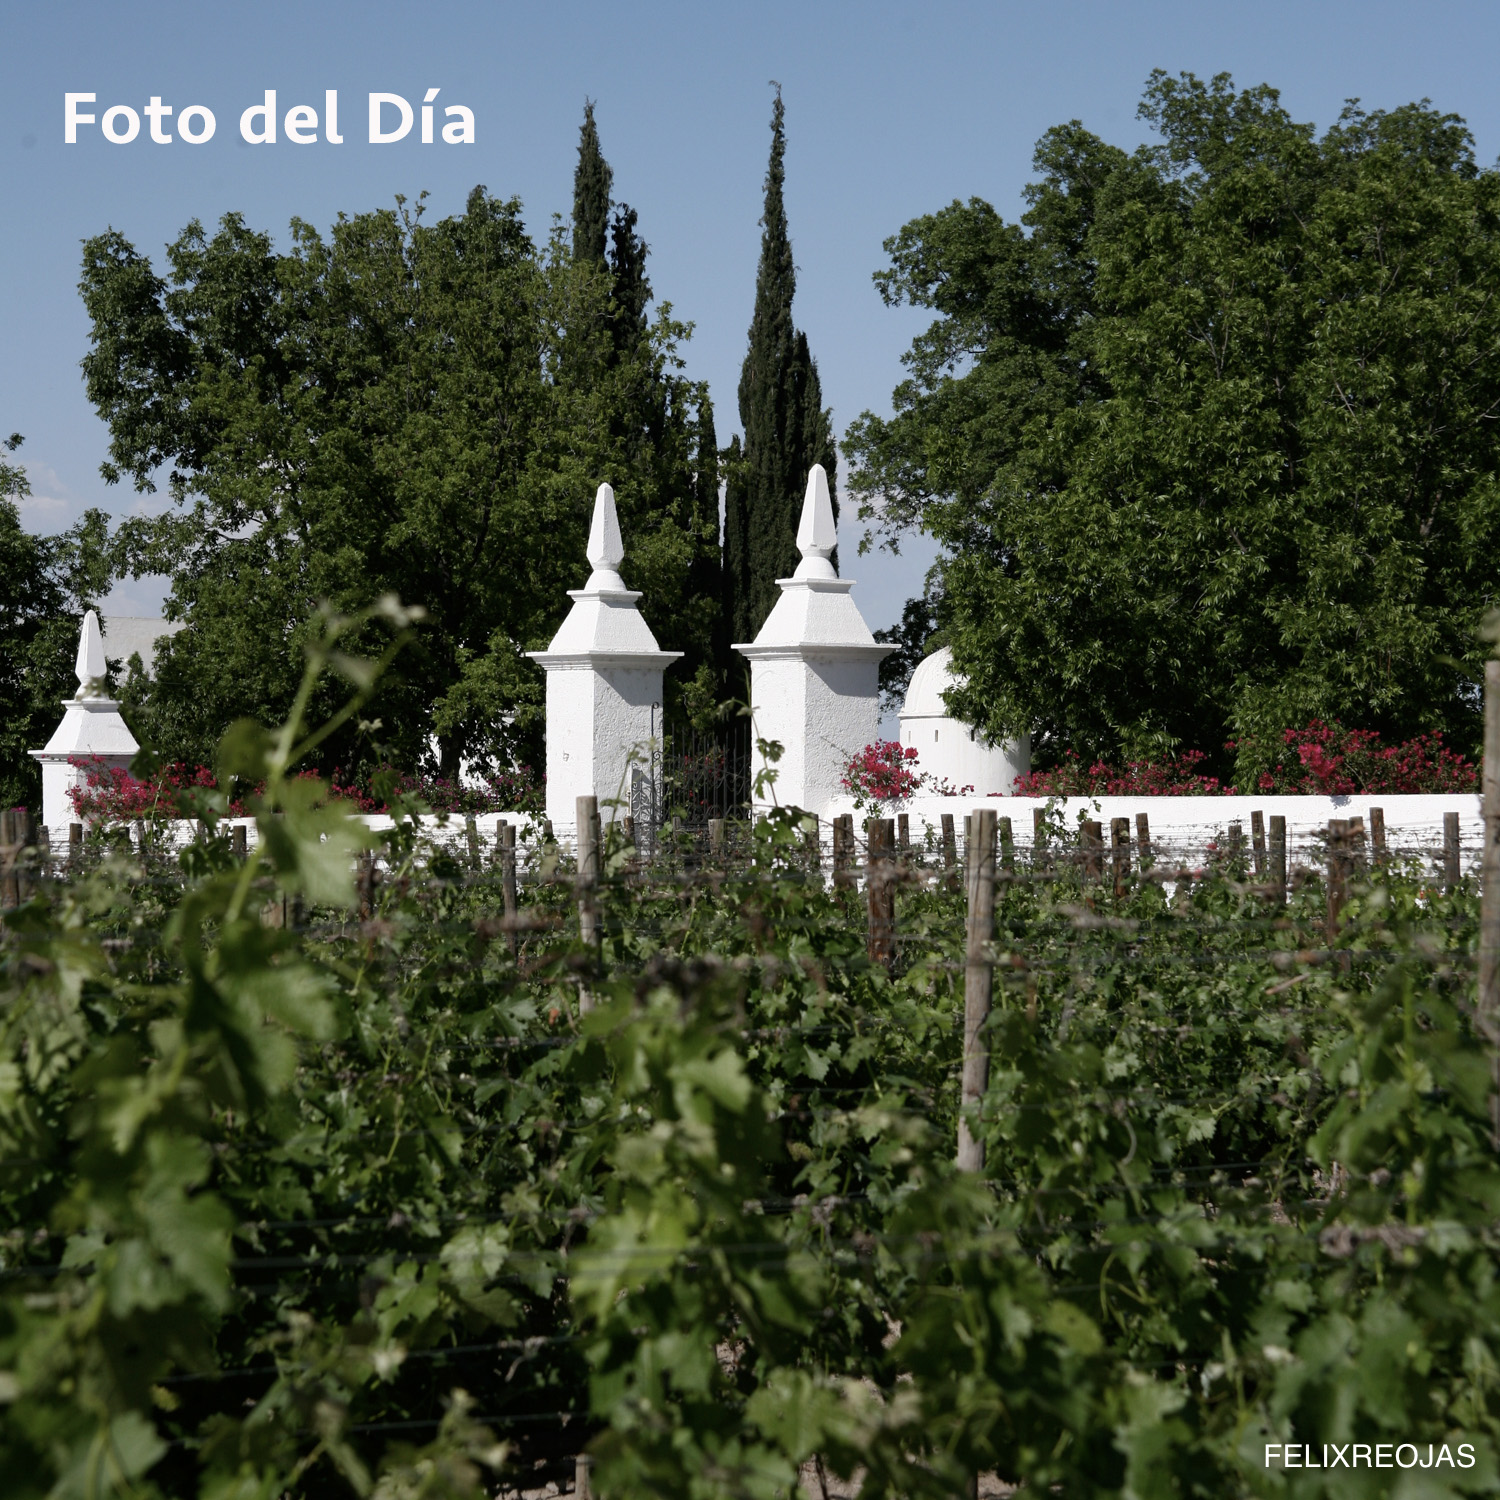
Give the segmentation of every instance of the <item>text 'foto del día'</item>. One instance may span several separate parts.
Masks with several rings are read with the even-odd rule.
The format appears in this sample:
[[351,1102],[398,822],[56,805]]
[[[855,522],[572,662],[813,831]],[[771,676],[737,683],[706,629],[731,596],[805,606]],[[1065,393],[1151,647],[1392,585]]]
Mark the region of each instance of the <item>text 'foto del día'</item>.
[[[214,110],[203,104],[175,105],[154,94],[139,110],[132,104],[114,103],[96,113],[98,98],[95,92],[67,92],[64,96],[64,141],[71,146],[87,139],[94,130],[110,144],[127,145],[140,138],[144,118],[150,143],[167,146],[179,141],[198,147],[214,139],[218,124]],[[473,144],[476,138],[474,110],[463,104],[437,104],[441,88],[431,87],[416,107],[400,93],[371,91],[367,97],[367,142],[382,145],[404,141],[416,130],[421,144]],[[276,89],[267,89],[260,100],[239,113],[239,136],[249,145],[274,145],[282,141],[295,145],[343,144],[346,138],[340,131],[338,90],[325,90],[321,111],[310,103],[295,103],[281,110]]]

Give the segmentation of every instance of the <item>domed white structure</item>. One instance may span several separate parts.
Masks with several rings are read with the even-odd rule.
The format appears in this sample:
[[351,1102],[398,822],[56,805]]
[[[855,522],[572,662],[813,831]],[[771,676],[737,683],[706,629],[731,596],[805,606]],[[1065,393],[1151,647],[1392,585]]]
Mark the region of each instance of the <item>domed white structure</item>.
[[901,746],[918,750],[917,767],[923,773],[945,780],[957,791],[970,786],[976,795],[1013,795],[1015,779],[1030,772],[1030,735],[992,747],[966,725],[952,717],[942,695],[959,683],[952,670],[952,650],[945,646],[924,659],[914,670],[899,718]]

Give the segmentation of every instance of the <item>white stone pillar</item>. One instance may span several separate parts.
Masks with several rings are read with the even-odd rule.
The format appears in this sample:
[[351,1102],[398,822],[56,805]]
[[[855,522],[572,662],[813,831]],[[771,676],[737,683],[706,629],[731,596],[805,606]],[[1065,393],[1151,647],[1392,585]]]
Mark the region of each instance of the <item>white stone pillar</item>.
[[44,750],[29,752],[41,763],[43,784],[42,822],[48,829],[54,848],[66,845],[69,824],[77,819],[68,792],[88,784],[85,766],[74,762],[101,763],[106,767],[128,769],[139,747],[119,713],[119,704],[105,696],[106,661],[98,618],[92,609],[83,618],[75,670],[80,685],[73,700],[64,700],[65,715]]
[[625,557],[611,485],[599,485],[586,556],[593,570],[583,591],[568,591],[574,606],[546,651],[526,653],[546,670],[546,812],[559,838],[573,829],[578,795],[597,796],[603,822],[628,814],[632,764],[649,773],[662,733],[663,676],[665,667],[684,653],[662,651],[636,605],[642,594],[626,589],[617,569]]
[[[793,806],[826,818],[830,804],[844,795],[842,779],[847,760],[877,736],[879,719],[878,663],[895,647],[876,643],[851,596],[853,582],[836,577],[830,558],[837,541],[826,473],[820,464],[810,472],[797,538],[802,559],[792,578],[777,580],[782,594],[753,643],[733,647],[751,660],[752,729],[756,739],[782,744],[774,785],[756,806]],[[764,767],[758,749],[752,759],[756,773]]]

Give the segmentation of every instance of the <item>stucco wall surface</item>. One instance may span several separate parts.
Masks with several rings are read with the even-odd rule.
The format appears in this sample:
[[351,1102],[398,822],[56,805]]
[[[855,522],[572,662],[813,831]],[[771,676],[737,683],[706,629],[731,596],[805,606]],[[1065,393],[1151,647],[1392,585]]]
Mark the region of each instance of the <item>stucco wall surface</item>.
[[[1477,862],[1482,838],[1481,802],[1477,794],[1435,795],[1374,795],[1343,796],[1111,797],[1058,799],[1052,804],[1068,828],[1075,829],[1082,818],[1097,819],[1107,832],[1112,818],[1128,817],[1134,839],[1136,814],[1146,812],[1153,841],[1163,852],[1202,850],[1210,840],[1223,839],[1231,822],[1240,822],[1248,846],[1253,812],[1286,817],[1289,847],[1305,853],[1319,849],[1330,819],[1362,817],[1368,830],[1372,806],[1383,810],[1388,844],[1393,850],[1432,853],[1442,847],[1444,813],[1458,812],[1461,846],[1466,863]],[[942,813],[952,813],[960,840],[964,815],[986,806],[1011,819],[1016,847],[1031,848],[1034,810],[1048,804],[1037,798],[1005,797],[919,797],[889,810],[889,814],[907,813],[914,843],[929,833],[938,838]],[[869,812],[857,812],[847,795],[830,806],[828,816],[854,812],[857,834]]]

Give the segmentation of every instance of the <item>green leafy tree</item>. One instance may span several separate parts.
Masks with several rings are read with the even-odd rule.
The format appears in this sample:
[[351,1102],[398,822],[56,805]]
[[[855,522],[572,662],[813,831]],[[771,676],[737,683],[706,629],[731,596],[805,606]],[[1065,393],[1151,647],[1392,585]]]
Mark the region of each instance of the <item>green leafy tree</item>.
[[[77,690],[74,668],[80,616],[107,588],[105,517],[92,509],[76,526],[60,536],[44,537],[29,534],[22,526],[17,502],[31,493],[25,469],[0,457],[0,806],[40,806],[40,769],[28,752],[42,748],[61,718],[61,701]],[[18,432],[0,444],[3,453],[13,455],[24,440]]]
[[[346,724],[319,749],[323,764],[351,769],[382,756],[454,775],[461,761],[489,765],[539,750],[541,675],[521,653],[547,644],[579,583],[593,491],[603,478],[614,483],[631,552],[625,568],[660,639],[706,660],[711,644],[715,596],[691,597],[687,583],[708,538],[694,467],[712,421],[703,388],[682,379],[678,347],[689,331],[663,307],[623,358],[612,340],[611,277],[596,263],[575,260],[560,230],[539,249],[525,231],[519,205],[475,189],[462,214],[433,223],[406,206],[338,219],[327,236],[296,220],[286,253],[232,214],[210,236],[194,221],[169,249],[165,277],[114,231],[86,242],[82,291],[93,325],[93,348],[83,363],[89,394],[112,429],[107,476],[151,490],[164,466],[173,510],[121,526],[116,555],[122,570],[172,574],[168,614],[185,622],[130,705],[144,737],[169,755],[206,760],[226,724],[243,715],[283,719],[301,678],[303,651],[320,599],[350,614],[386,592],[424,604],[430,623],[372,699],[367,719]],[[650,390],[663,415],[653,426],[640,417],[639,390]]]
[[823,407],[820,381],[805,334],[795,328],[792,317],[795,271],[783,196],[785,143],[784,107],[778,85],[771,123],[772,143],[765,185],[762,240],[749,342],[738,389],[739,414],[744,431],[743,447],[730,446],[725,455],[724,607],[730,641],[750,641],[778,598],[776,578],[789,576],[799,561],[795,538],[809,468],[821,462],[828,472],[831,493],[836,494],[836,457],[831,412]]
[[1495,423],[1500,400],[1500,176],[1477,168],[1464,122],[1420,104],[1378,113],[1351,105],[1325,135],[1290,118],[1273,90],[1154,73],[1140,110],[1162,142],[1127,155],[1072,121],[1042,138],[1021,226],[976,198],[911,222],[886,244],[892,264],[875,278],[886,303],[932,307],[939,316],[911,347],[890,420],[864,413],[846,441],[862,515],[890,534],[921,525],[949,550],[942,577],[955,662],[969,680],[958,710],[997,738],[1030,730],[1040,751],[1129,756],[1239,742],[1240,774],[1254,771],[1255,743],[1318,715],[1403,737],[1440,728],[1461,746],[1476,738],[1477,625],[1497,594],[1493,561],[1500,539]]

